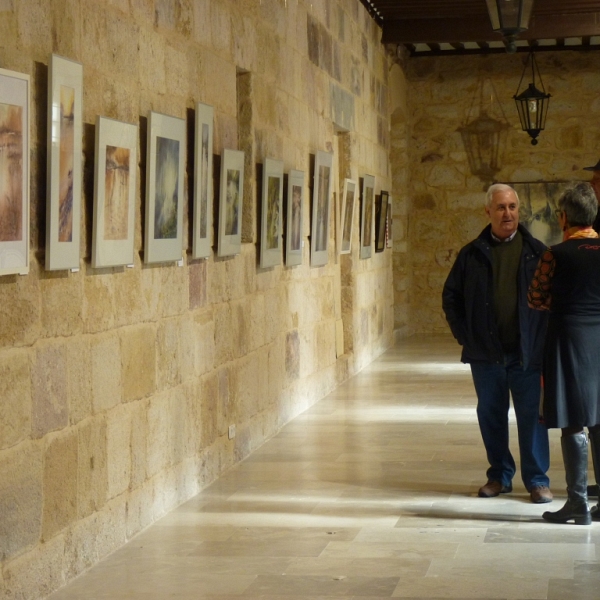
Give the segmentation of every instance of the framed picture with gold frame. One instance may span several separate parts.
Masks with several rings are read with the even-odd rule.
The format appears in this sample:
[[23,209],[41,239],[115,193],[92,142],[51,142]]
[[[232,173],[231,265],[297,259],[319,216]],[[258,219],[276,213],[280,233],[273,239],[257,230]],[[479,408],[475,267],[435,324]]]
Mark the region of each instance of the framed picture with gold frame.
[[30,126],[30,76],[0,68],[0,275],[19,274],[23,275],[29,273],[29,186]]

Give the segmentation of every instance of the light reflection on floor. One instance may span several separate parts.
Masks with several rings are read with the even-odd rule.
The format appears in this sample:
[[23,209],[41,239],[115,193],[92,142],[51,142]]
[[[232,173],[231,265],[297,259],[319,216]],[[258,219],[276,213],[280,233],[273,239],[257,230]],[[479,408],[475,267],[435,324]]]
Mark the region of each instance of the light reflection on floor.
[[[475,416],[475,399],[468,366],[459,363],[459,347],[448,337],[405,340],[351,380],[286,426],[281,432],[203,492],[133,539],[129,544],[53,596],[53,600],[97,599],[126,600],[201,599],[325,600],[348,596],[356,599],[413,598],[586,600],[599,597],[600,568],[595,549],[600,540],[600,523],[587,527],[549,525],[540,518],[547,506],[531,505],[520,479],[514,479],[514,493],[491,499],[476,498],[476,490],[485,480],[486,463]],[[561,465],[558,434],[551,431],[553,490],[558,497],[553,507],[558,508],[564,499],[564,477]],[[512,448],[517,449],[514,416],[511,420]]]

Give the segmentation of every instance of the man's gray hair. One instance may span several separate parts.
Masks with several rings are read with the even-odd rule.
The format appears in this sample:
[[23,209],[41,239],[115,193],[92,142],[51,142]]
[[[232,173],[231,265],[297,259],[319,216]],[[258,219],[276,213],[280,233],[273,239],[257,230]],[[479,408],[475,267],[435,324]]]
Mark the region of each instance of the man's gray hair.
[[490,186],[487,191],[486,196],[486,207],[490,207],[492,202],[492,198],[495,193],[500,192],[504,192],[511,191],[514,193],[518,206],[520,202],[517,192],[510,186],[506,184],[501,183],[497,183]]

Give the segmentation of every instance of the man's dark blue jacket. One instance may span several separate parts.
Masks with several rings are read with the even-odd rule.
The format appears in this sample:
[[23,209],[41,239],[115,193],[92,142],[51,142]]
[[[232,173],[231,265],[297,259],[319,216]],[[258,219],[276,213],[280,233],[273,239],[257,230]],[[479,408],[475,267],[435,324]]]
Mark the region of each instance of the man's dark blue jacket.
[[[461,249],[444,285],[442,299],[443,309],[454,337],[463,348],[461,359],[464,363],[479,362],[502,363],[504,355],[494,316],[493,284],[491,245],[491,225],[488,225],[477,238]],[[518,271],[518,317],[519,321],[521,360],[524,369],[541,369],[547,313],[529,308],[527,304],[527,292],[540,257],[546,249],[545,245],[530,234],[524,226],[518,225],[523,241],[523,248]]]

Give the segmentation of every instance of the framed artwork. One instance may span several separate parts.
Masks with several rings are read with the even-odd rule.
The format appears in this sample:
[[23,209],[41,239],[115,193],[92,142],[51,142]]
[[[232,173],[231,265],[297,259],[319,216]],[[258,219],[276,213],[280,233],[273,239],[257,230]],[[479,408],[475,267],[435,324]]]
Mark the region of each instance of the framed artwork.
[[29,181],[30,131],[30,76],[0,68],[0,275],[19,274],[23,275],[29,273]]
[[136,191],[138,126],[98,116],[96,122],[95,178],[94,192],[92,249],[92,268],[99,268],[134,264],[134,254],[135,199]]
[[213,199],[213,129],[214,111],[213,107],[202,103],[196,103],[196,110],[194,170],[194,201],[192,258],[206,258],[210,256],[212,243],[211,237],[212,225]]
[[375,252],[383,252],[385,248],[386,231],[388,208],[388,197],[389,195],[387,191],[381,191],[376,201],[375,222]]
[[346,178],[344,182],[341,211],[341,233],[342,235],[340,253],[347,254],[351,252],[351,243],[353,230],[354,210],[356,191],[356,181]]
[[218,228],[218,244],[217,253],[219,257],[235,255],[241,253],[241,224],[243,204],[244,156],[243,151],[225,149],[221,158],[221,167]]
[[319,150],[316,155],[314,175],[311,236],[311,266],[321,266],[327,264],[328,258],[329,223],[331,199],[333,154]]
[[361,218],[360,259],[371,258],[371,248],[372,244],[374,192],[375,178],[371,175],[365,175],[363,179],[362,197]]
[[558,208],[558,200],[565,189],[572,182],[562,181],[552,182],[529,182],[517,183],[505,182],[516,191],[520,201],[519,206],[519,222],[523,224],[533,236],[549,246],[554,245],[561,242],[563,233],[559,225],[555,212]]
[[81,64],[53,54],[50,61],[48,91],[48,128],[46,241],[45,266],[46,270],[79,269],[80,265],[81,197],[82,183],[82,103],[83,69]]
[[155,263],[182,260],[183,248],[183,231],[184,173],[186,142],[186,127],[185,120],[150,111],[148,122],[146,183],[145,236],[144,263]]
[[304,201],[304,171],[295,170],[291,170],[288,176],[287,197],[286,241],[286,265],[293,266],[302,264],[303,223]]
[[393,248],[393,240],[392,233],[393,229],[392,224],[393,226],[392,207],[392,199],[391,195],[388,195],[388,205],[386,225],[386,248]]
[[282,258],[282,209],[283,187],[283,161],[266,158],[263,166],[262,189],[260,258],[260,267],[265,268],[281,264]]

